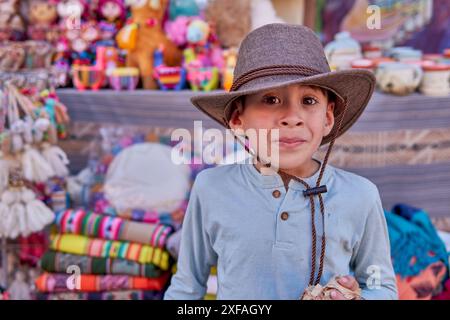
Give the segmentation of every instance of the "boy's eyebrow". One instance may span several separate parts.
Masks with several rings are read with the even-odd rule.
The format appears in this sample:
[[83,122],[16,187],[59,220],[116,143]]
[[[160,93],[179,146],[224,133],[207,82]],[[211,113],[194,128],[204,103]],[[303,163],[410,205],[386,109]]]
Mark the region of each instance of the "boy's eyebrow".
[[272,89],[273,90],[261,92],[261,94],[262,96],[270,94],[280,94],[280,90]]
[[322,92],[322,90],[318,87],[304,85],[300,85],[301,89],[302,87],[306,90],[309,89],[316,92]]
[[325,96],[325,97],[327,96],[324,90],[323,91],[320,87],[308,86],[302,86],[306,89],[305,90],[309,89],[315,92],[316,93],[323,93],[321,94]]

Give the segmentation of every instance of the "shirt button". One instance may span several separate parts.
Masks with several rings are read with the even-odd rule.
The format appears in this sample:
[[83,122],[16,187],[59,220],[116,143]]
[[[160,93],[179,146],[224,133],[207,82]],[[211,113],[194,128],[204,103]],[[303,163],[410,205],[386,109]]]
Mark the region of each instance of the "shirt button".
[[275,198],[279,198],[281,194],[282,193],[278,190],[274,190],[272,193],[273,197]]
[[281,215],[281,219],[283,220],[287,220],[289,216],[290,215],[286,212],[282,212]]

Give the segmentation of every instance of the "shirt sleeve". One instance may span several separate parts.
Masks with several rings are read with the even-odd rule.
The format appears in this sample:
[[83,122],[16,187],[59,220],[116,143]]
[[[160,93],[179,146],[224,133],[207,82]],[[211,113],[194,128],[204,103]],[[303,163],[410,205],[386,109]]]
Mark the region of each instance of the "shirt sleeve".
[[199,300],[204,298],[207,288],[207,281],[211,267],[217,263],[217,254],[213,249],[211,243],[210,238],[205,227],[205,212],[202,211],[202,205],[199,196],[199,185],[198,181],[201,175],[200,173],[196,179],[192,188],[188,205],[182,227],[180,250],[177,265],[177,270],[171,281],[170,285],[164,296],[164,300]]
[[369,213],[366,220],[363,234],[359,245],[355,248],[355,252],[352,265],[355,277],[361,287],[363,299],[374,300],[383,300],[398,299],[395,273],[393,269],[390,252],[390,244],[386,221],[380,197],[378,191],[375,186],[376,194],[376,198],[375,202],[369,209]]

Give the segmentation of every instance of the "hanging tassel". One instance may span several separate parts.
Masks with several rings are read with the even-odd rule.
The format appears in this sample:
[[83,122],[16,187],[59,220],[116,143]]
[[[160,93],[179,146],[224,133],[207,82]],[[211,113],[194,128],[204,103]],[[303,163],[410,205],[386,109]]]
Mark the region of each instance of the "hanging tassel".
[[70,118],[68,114],[67,107],[63,104],[61,102],[57,101],[55,105],[56,119],[58,124],[67,124],[70,122]]
[[[3,193],[1,199],[1,203],[6,207],[0,209],[3,210],[2,214],[3,216],[2,223],[5,236],[11,238],[15,238],[20,234],[19,228],[17,211],[16,213],[11,210],[13,205],[20,202],[20,196],[19,189],[14,188],[7,190]],[[21,208],[14,208],[17,209]]]
[[27,188],[22,188],[21,195],[21,201],[25,204],[26,210],[26,217],[28,224],[27,226],[30,233],[40,231],[47,225],[53,222],[54,218],[54,214],[43,202],[36,198],[36,196],[34,192]]
[[38,143],[43,141],[45,132],[49,129],[50,125],[50,120],[46,118],[40,118],[35,121],[33,126],[34,140],[37,144]]
[[12,205],[10,210],[10,214],[15,216],[17,225],[15,229],[15,233],[10,236],[13,239],[20,235],[26,237],[31,233],[28,225],[26,209],[24,205],[20,202],[17,202]]
[[7,186],[8,185],[8,181],[10,164],[8,160],[6,160],[2,151],[0,151],[0,193],[2,193]]
[[11,137],[9,132],[6,131],[0,134],[1,147],[1,151],[5,157],[11,155],[11,151],[12,146]]
[[0,237],[5,237],[9,236],[7,234],[8,229],[5,226],[5,221],[7,218],[9,212],[9,208],[2,202],[0,202]]
[[70,163],[65,152],[59,147],[55,145],[51,145],[46,142],[42,144],[43,150],[42,152],[43,156],[50,165],[57,176],[64,177],[68,176],[69,172],[67,165]]
[[13,153],[17,153],[21,151],[23,149],[24,145],[22,137],[22,134],[24,130],[25,124],[22,120],[18,120],[12,124],[10,129],[12,137],[12,149]]
[[45,182],[51,177],[55,175],[55,173],[50,165],[42,155],[35,149],[29,145],[25,145],[25,149],[22,155],[22,164],[23,174],[24,178],[30,181],[37,182]]
[[33,133],[32,135],[33,127],[33,120],[30,116],[26,116],[24,123],[23,136],[25,143],[30,144],[34,143],[33,142]]
[[56,125],[52,124],[51,124],[48,131],[47,132],[47,142],[48,140],[51,144],[56,145],[58,142],[58,137]]

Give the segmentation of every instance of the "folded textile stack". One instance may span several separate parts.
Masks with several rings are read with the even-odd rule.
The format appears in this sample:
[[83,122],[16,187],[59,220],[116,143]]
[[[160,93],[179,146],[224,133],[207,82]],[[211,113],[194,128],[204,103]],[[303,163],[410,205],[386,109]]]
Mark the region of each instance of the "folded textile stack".
[[54,225],[57,233],[52,235],[49,248],[40,261],[40,265],[45,272],[36,280],[36,286],[40,293],[35,298],[45,300],[78,299],[162,299],[165,289],[169,285],[174,259],[166,247],[172,235],[179,229],[184,215],[191,186],[196,174],[206,166],[175,165],[172,156],[172,148],[160,143],[162,138],[157,139],[151,135],[137,135],[126,138],[111,139],[110,133],[103,131],[103,142],[109,139],[111,144],[105,154],[90,168],[86,184],[82,188],[85,207],[57,212]]
[[428,215],[425,211],[402,204],[395,205],[391,212],[385,211],[391,246],[391,255],[394,268],[397,278],[397,283],[399,295],[399,299],[410,300],[415,299],[428,300],[442,292],[443,288],[443,282],[448,279],[449,263],[449,255],[444,244],[440,238],[431,221]]
[[[165,247],[166,241],[173,229],[170,225],[141,223],[86,211],[80,209],[62,211],[57,214],[55,224],[60,233],[52,235],[49,248],[40,261],[40,266],[45,272],[35,281],[38,292],[37,299],[62,299],[66,298],[81,299],[121,299],[125,298],[134,299],[160,299],[168,283],[172,259]],[[122,291],[129,292],[125,294],[116,293]],[[67,295],[69,293],[77,295]]]

